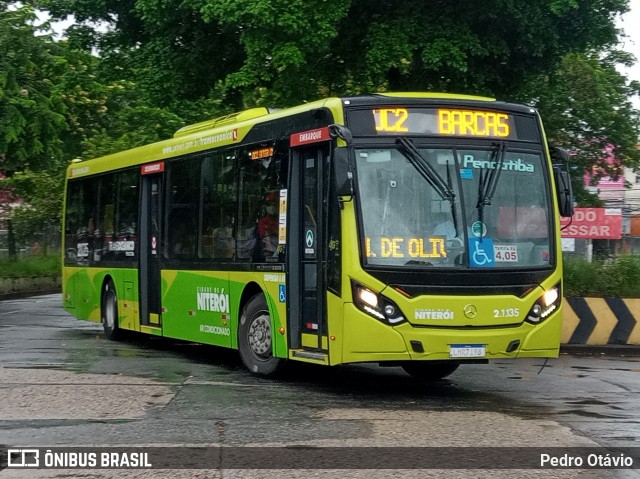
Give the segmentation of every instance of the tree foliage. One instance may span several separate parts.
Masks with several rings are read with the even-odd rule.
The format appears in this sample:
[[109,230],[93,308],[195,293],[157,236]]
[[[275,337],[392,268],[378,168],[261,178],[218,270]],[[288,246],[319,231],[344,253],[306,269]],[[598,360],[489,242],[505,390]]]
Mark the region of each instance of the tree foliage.
[[[598,164],[614,174],[605,162],[605,148],[612,147],[615,155],[624,165],[637,166],[638,113],[631,107],[628,96],[640,91],[614,68],[634,59],[615,50],[618,36],[614,18],[628,9],[629,0],[487,0],[480,5],[472,0],[374,0],[23,0],[21,7],[0,4],[0,160],[0,170],[15,177],[11,191],[57,215],[59,206],[48,203],[47,188],[54,188],[40,173],[59,183],[64,166],[74,157],[88,158],[166,138],[183,124],[258,105],[283,107],[327,96],[388,91],[439,91],[488,95],[532,104],[541,110],[550,140],[575,152],[574,163],[578,175]],[[67,40],[57,41],[34,26],[34,8],[46,9],[58,20],[73,14],[76,21],[67,32]],[[25,217],[34,214],[26,207],[21,214]],[[43,185],[40,191],[28,185]]]
[[63,174],[54,175],[48,172],[35,172],[31,170],[26,170],[16,173],[4,182],[3,186],[19,193],[21,197],[29,199],[13,209],[11,216],[12,224],[18,244],[32,244],[36,242],[41,246],[41,251],[46,254],[49,244],[56,241],[51,235],[59,235],[60,214],[62,207]]
[[159,141],[168,137],[184,125],[183,119],[166,110],[145,105],[138,105],[133,104],[126,107],[119,106],[111,116],[110,124],[94,131],[92,136],[86,139],[83,144],[83,157],[90,158],[101,156],[133,147]]
[[144,82],[146,92],[163,105],[179,104],[181,99],[207,98],[222,87],[228,104],[267,104],[287,106],[327,95],[392,90],[433,90],[491,94],[506,99],[516,96],[523,82],[542,73],[551,73],[564,54],[602,48],[616,43],[614,16],[627,8],[627,0],[487,0],[480,6],[472,0],[449,1],[339,0],[37,0],[59,18],[74,13],[79,21],[108,22],[112,28],[110,32],[86,34],[88,24],[74,29],[85,38],[91,37],[106,56],[128,60],[127,68],[136,82]]
[[[548,137],[554,143],[572,152],[572,166],[576,172],[574,186],[580,204],[587,206],[597,203],[594,196],[583,191],[582,171],[594,173],[591,180],[595,182],[603,176],[618,177],[623,174],[623,166],[634,168],[640,167],[640,151],[636,146],[640,137],[640,113],[633,108],[629,97],[640,93],[640,83],[630,82],[615,67],[619,64],[629,64],[634,60],[627,54],[616,51],[602,52],[573,53],[564,56],[558,69],[550,75],[542,77],[529,85],[530,90],[526,94],[536,105],[544,119]],[[616,158],[615,164],[608,161],[610,157]]]
[[[35,27],[36,17],[31,5],[0,5],[0,219],[9,219],[10,241],[34,239],[37,231],[44,232],[47,225],[59,223],[63,173],[69,161],[78,157],[88,158],[118,149],[124,149],[165,138],[184,124],[183,120],[170,112],[146,103],[133,82],[102,75],[102,62],[87,51],[74,48],[66,41],[54,41],[51,35],[41,32],[48,26]],[[15,251],[15,244],[9,244],[10,251]],[[11,206],[22,201],[21,207]]]
[[[622,164],[637,166],[637,114],[627,99],[639,90],[615,70],[616,64],[628,64],[632,58],[614,50],[619,35],[614,18],[628,9],[628,0],[486,0],[481,7],[471,0],[403,1],[381,0],[33,0],[60,19],[72,13],[79,22],[68,32],[72,44],[100,49],[102,75],[112,81],[130,78],[149,105],[169,109],[191,122],[256,105],[287,106],[325,96],[390,91],[443,91],[486,95],[534,104],[542,111],[550,139],[576,152],[574,167],[579,171],[601,164],[606,172],[615,174],[605,162],[604,146],[612,145]],[[104,130],[95,139],[105,145]],[[114,139],[113,148],[123,143]]]
[[64,105],[56,91],[56,84],[50,79],[63,72],[59,67],[59,59],[51,42],[35,35],[35,31],[31,23],[36,19],[32,8],[25,7],[9,11],[7,5],[0,5],[0,157],[3,161],[0,166],[4,170],[12,171],[26,166],[41,167],[62,154],[63,146],[60,132],[65,129],[64,112]]

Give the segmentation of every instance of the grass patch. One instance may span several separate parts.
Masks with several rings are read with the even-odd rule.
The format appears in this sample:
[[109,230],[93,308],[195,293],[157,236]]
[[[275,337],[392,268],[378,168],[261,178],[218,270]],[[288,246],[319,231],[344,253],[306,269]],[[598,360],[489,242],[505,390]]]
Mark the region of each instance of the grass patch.
[[29,256],[20,258],[15,261],[9,261],[5,259],[0,260],[0,277],[31,277],[35,276],[56,277],[61,274],[61,260],[59,255],[52,255],[48,256]]
[[634,298],[640,297],[640,256],[621,256],[609,262],[595,261],[590,263],[581,259],[572,259],[564,261],[564,296],[573,296],[615,297]]

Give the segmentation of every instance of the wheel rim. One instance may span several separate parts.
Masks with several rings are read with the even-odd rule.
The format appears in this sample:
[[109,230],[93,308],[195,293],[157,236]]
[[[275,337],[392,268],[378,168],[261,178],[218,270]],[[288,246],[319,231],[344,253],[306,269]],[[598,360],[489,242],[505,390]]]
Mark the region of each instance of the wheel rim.
[[247,338],[251,352],[260,360],[266,360],[271,358],[271,328],[269,315],[263,313],[254,317],[249,327]]
[[106,301],[105,316],[104,320],[106,325],[109,330],[113,330],[115,327],[115,300],[113,292],[109,291],[107,292]]

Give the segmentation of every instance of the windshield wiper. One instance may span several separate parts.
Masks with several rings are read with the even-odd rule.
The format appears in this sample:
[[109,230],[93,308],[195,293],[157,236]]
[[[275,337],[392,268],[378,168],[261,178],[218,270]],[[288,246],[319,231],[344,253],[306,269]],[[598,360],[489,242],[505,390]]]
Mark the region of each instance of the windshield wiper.
[[455,195],[453,190],[434,168],[420,153],[411,140],[404,138],[397,138],[396,143],[403,149],[404,155],[425,180],[429,183],[443,200],[454,201]]
[[492,199],[494,194],[502,171],[506,150],[506,144],[503,142],[492,144],[493,150],[489,162],[492,167],[487,170],[481,170],[479,177],[477,208],[479,213],[479,220],[483,223],[483,212],[484,206],[491,205]]
[[[451,211],[452,216],[455,235],[457,237],[459,232],[458,229],[458,223],[456,205],[456,201],[450,201]],[[452,163],[447,162],[447,185],[450,190],[453,191],[453,184],[451,172]],[[455,152],[454,155],[455,157]]]

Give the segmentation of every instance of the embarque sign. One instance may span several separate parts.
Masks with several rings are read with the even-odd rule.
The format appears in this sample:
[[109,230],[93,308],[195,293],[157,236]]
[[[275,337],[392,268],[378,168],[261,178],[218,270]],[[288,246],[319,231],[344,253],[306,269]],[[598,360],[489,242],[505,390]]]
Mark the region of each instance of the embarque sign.
[[622,217],[620,208],[575,208],[573,217],[569,218],[561,218],[562,238],[596,239],[621,239],[622,235]]

